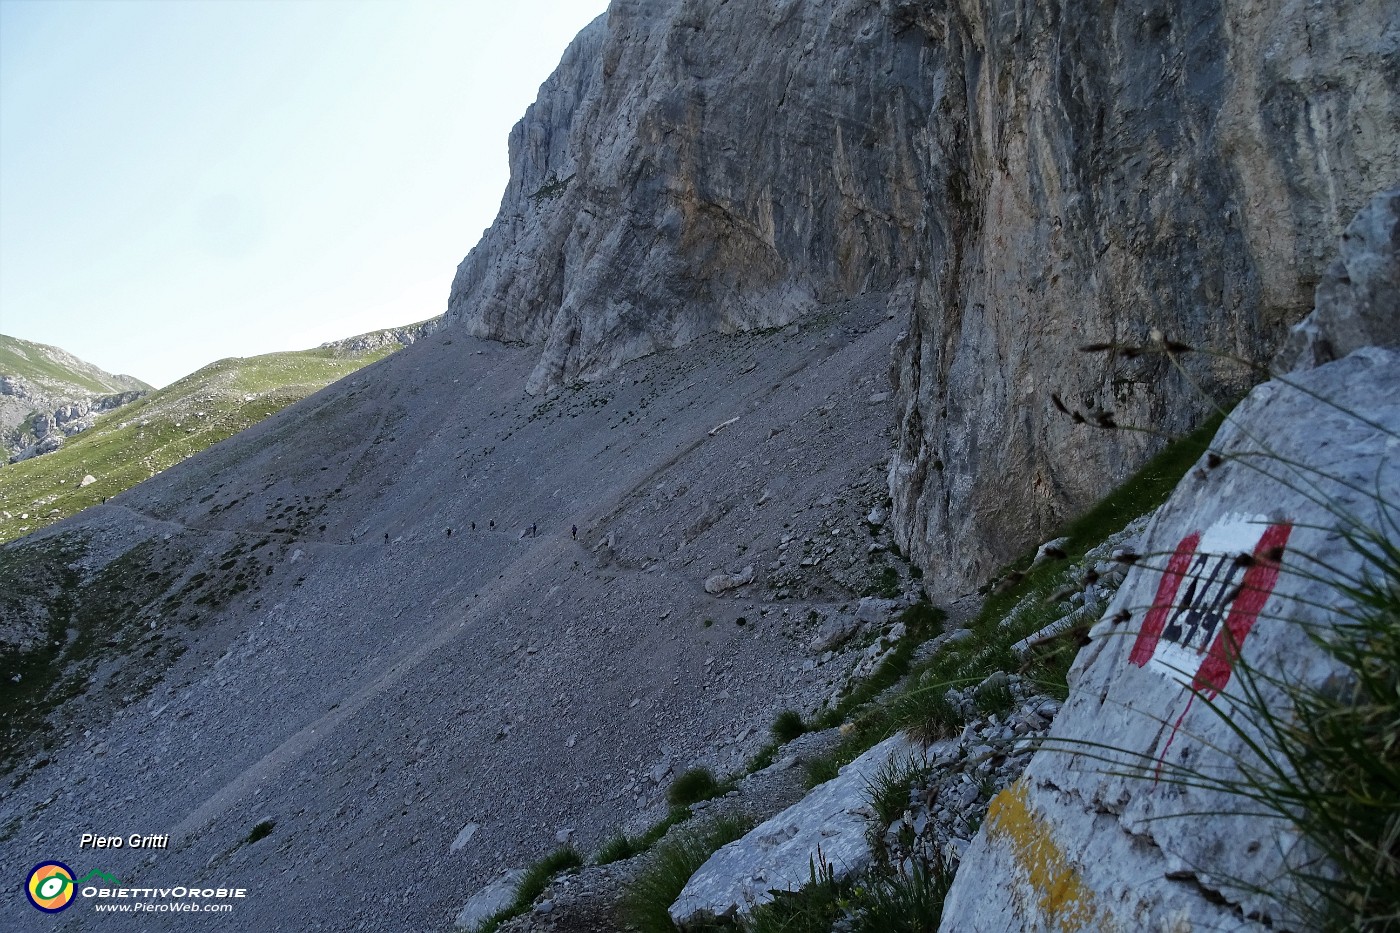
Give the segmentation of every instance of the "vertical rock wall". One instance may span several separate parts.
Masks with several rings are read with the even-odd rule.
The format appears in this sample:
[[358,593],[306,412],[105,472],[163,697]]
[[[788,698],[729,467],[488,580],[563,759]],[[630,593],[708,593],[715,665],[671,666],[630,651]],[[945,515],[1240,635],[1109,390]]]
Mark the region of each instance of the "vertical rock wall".
[[921,14],[921,27],[942,38],[952,74],[948,118],[967,133],[943,132],[946,185],[928,190],[931,200],[924,267],[908,333],[895,354],[895,376],[904,411],[890,480],[897,532],[941,589],[979,582],[1123,479],[1160,444],[1158,433],[1084,432],[1052,407],[1052,391],[1077,409],[1113,411],[1117,422],[1175,435],[1196,425],[1210,406],[1203,393],[1236,398],[1258,377],[1244,367],[1208,357],[1192,357],[1187,380],[1159,356],[1134,360],[1077,354],[1076,347],[1093,342],[1142,343],[1154,327],[1181,341],[1262,363],[1308,306],[1334,239],[1365,198],[1400,178],[1400,7],[1364,0],[1327,4],[1204,1],[1076,4],[992,0],[951,4],[939,15]]
[[578,37],[511,138],[511,179],[497,220],[456,272],[448,318],[476,335],[542,345],[528,390],[600,374],[623,361],[701,334],[780,325],[837,296],[874,291],[910,322],[891,363],[902,411],[890,478],[895,532],[941,595],[970,587],[1123,479],[1161,443],[1157,434],[1122,431],[1086,436],[1051,407],[1052,391],[1079,409],[1112,410],[1118,422],[1172,434],[1194,427],[1210,404],[1198,390],[1237,398],[1258,378],[1245,367],[1200,356],[1186,378],[1159,358],[1129,361],[1075,353],[1084,342],[1140,342],[1155,326],[1176,339],[1262,362],[1308,306],[1329,245],[1366,196],[1400,178],[1400,7],[1386,0],[1307,3],[1284,0],[1126,0],[1087,5],[1033,0],[618,0]]

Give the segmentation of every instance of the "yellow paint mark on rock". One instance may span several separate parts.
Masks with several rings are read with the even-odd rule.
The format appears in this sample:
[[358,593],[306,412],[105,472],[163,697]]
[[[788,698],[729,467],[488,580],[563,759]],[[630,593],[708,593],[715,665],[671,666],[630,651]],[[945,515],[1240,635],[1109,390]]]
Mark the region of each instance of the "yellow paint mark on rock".
[[1097,909],[1094,892],[1087,886],[1051,834],[1048,824],[1031,806],[1026,785],[1019,781],[993,799],[988,812],[988,835],[991,840],[1009,847],[1014,861],[1025,877],[1025,881],[1035,893],[1035,905],[1047,927],[1067,933],[1109,929],[1108,918]]

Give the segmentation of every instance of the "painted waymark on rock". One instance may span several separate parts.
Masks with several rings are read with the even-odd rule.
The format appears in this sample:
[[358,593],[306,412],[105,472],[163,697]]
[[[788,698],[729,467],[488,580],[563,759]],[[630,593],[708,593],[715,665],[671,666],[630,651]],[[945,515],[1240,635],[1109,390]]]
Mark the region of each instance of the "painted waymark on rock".
[[1224,690],[1243,645],[1274,588],[1293,525],[1256,516],[1227,515],[1203,533],[1194,532],[1182,538],[1161,577],[1156,596],[1128,658],[1131,664],[1155,670],[1173,681],[1189,677],[1191,689],[1212,700]]

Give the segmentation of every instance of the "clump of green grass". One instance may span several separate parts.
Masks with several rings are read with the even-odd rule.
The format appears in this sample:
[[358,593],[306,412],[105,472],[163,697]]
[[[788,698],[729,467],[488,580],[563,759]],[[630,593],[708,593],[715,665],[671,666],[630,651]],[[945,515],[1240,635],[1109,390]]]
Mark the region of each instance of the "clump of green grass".
[[582,856],[570,846],[565,846],[549,854],[530,867],[521,881],[511,905],[493,915],[480,927],[478,933],[494,933],[506,921],[525,913],[556,876],[563,872],[581,867],[584,863]]
[[245,838],[245,844],[250,844],[255,843],[271,834],[276,826],[275,820],[267,819],[259,822],[254,826]]
[[931,767],[914,759],[903,760],[891,757],[877,772],[869,782],[870,800],[876,816],[872,829],[881,832],[891,823],[900,817],[910,806],[910,791],[914,784],[931,772]]
[[919,677],[895,699],[891,715],[897,728],[905,730],[914,738],[923,742],[932,742],[955,735],[964,727],[966,718],[958,706],[948,698],[949,684],[926,674]]
[[689,819],[691,814],[686,806],[672,806],[668,812],[667,816],[654,825],[638,840],[638,844],[642,850],[648,849],[665,836],[671,828]]
[[723,791],[721,785],[709,768],[697,767],[684,772],[673,781],[667,792],[667,801],[674,807],[682,807],[715,797]]
[[787,743],[807,732],[808,728],[800,713],[791,709],[786,709],[778,714],[771,728],[771,733],[778,742]]
[[900,577],[898,572],[894,567],[884,566],[878,574],[872,577],[862,595],[892,599],[898,596],[900,592]]
[[628,859],[642,852],[645,848],[638,839],[628,836],[624,833],[619,832],[602,845],[594,860],[596,865],[604,865]]
[[974,691],[973,702],[976,709],[984,714],[1000,714],[1008,711],[1015,707],[1016,699],[1007,681],[1003,679],[984,682]]
[[743,836],[751,826],[748,822],[732,817],[719,818],[702,829],[686,832],[658,847],[646,866],[628,888],[622,902],[622,915],[629,925],[640,933],[676,933],[669,915],[669,908],[694,873],[720,847]]
[[953,879],[953,873],[925,867],[916,859],[910,875],[897,874],[893,877],[861,889],[857,897],[858,910],[851,933],[935,933],[940,925],[943,905]]
[[909,876],[897,874],[888,878],[836,881],[831,867],[812,864],[810,881],[797,891],[776,893],[774,900],[757,908],[748,919],[745,933],[828,933],[840,921],[841,929],[856,933],[933,933],[938,929],[944,901],[952,879],[951,874],[931,871],[917,864]]

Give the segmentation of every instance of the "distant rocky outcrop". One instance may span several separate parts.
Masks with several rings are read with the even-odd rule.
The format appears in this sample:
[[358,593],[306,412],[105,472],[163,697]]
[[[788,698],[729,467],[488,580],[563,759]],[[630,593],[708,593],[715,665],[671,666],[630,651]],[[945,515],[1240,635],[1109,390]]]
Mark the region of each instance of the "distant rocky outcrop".
[[11,463],[56,450],[66,438],[91,427],[93,416],[140,399],[152,388],[131,376],[110,374],[59,348],[0,335],[0,443]]
[[1159,356],[1110,363],[1075,352],[1084,343],[1140,344],[1155,327],[1177,341],[1216,348],[1262,365],[1309,305],[1335,236],[1369,194],[1400,177],[1400,98],[1396,85],[1400,11],[1382,0],[1352,0],[1320,8],[1198,0],[1168,8],[888,0],[754,5],[701,0],[627,0],[584,29],[511,137],[511,179],[495,223],[456,272],[447,317],[474,335],[541,345],[528,389],[599,376],[622,361],[711,332],[782,325],[832,295],[877,294],[909,325],[893,356],[900,440],[890,473],[891,525],[937,589],[969,588],[1123,480],[1161,444],[1154,434],[1106,430],[1086,436],[1054,409],[1052,392],[1075,406],[1172,434],[1195,427],[1209,407],[1188,383],[1237,398],[1258,378],[1251,368],[1203,358],[1185,362],[1188,378]]
[[417,323],[400,327],[389,328],[321,344],[320,349],[329,349],[340,355],[355,356],[388,348],[398,349],[403,346],[408,346],[436,331],[442,324],[444,318],[440,316]]
[[17,462],[57,450],[67,438],[91,428],[97,415],[110,411],[145,397],[149,394],[149,390],[133,390],[109,395],[79,399],[60,406],[53,411],[37,412],[10,434],[8,444],[12,448],[28,440],[30,441],[10,456],[10,462]]

